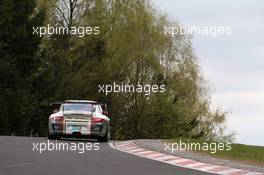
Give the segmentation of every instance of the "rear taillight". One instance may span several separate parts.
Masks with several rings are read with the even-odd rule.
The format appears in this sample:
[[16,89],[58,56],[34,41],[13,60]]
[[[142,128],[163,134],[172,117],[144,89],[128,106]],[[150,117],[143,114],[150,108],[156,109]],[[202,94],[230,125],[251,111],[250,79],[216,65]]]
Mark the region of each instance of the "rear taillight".
[[54,121],[63,121],[64,119],[64,117],[62,116],[58,116],[50,118]]
[[92,122],[94,123],[103,122],[105,120],[101,118],[92,117]]

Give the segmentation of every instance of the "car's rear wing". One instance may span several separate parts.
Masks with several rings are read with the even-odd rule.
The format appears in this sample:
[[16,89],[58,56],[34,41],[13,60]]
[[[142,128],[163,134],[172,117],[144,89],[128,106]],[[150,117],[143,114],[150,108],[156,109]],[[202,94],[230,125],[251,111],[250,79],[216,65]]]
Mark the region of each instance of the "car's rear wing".
[[50,105],[52,109],[52,111],[57,110],[59,110],[63,102],[61,101],[55,101],[57,102],[50,103]]
[[107,109],[107,103],[99,102],[98,104],[102,107],[103,111],[106,111]]
[[[52,103],[50,103],[50,105],[52,109],[52,111],[57,110],[59,110],[62,104],[65,103],[70,103],[72,102],[68,100],[66,101],[56,101]],[[81,101],[77,103],[89,103],[95,105],[100,105],[102,107],[103,111],[106,111],[107,109],[107,103],[101,102],[91,101],[87,102]]]

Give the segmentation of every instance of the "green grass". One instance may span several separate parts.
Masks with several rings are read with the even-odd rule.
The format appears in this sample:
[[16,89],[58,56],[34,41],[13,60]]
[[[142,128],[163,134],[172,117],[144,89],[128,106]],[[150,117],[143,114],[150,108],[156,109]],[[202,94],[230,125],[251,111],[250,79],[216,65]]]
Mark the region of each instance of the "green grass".
[[[210,153],[210,151],[201,151],[203,150],[198,151],[194,151],[194,152],[202,154],[209,155],[212,157],[220,158],[224,159],[233,160],[244,163],[256,165],[264,166],[264,147],[260,146],[256,146],[240,144],[231,144],[232,149],[229,151],[218,151],[215,153]],[[176,138],[178,139],[173,139],[169,141],[173,143],[178,143],[181,141],[180,140],[185,143],[206,143],[210,144],[211,142],[200,140],[189,139],[181,138]]]

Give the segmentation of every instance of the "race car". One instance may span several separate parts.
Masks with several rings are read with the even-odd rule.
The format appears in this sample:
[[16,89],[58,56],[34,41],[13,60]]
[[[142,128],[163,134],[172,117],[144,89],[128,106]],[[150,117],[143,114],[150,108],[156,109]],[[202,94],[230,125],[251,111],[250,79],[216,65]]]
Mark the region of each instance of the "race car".
[[53,114],[50,115],[49,120],[49,126],[48,139],[59,139],[62,137],[66,137],[96,139],[103,142],[107,142],[110,138],[110,119],[107,117],[108,113],[105,109],[106,109],[106,105],[96,101],[78,100],[65,100],[67,101],[51,103],[53,110]]

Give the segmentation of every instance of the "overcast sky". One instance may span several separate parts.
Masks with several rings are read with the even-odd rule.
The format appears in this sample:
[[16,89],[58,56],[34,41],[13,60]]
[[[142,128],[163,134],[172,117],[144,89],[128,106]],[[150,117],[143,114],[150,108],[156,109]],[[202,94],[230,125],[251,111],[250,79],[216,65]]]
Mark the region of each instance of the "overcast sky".
[[260,0],[232,0],[234,1],[226,0],[187,0],[183,1],[175,0],[153,0],[156,7],[163,13],[167,14],[170,19],[175,19],[185,25],[204,26],[232,26],[232,35],[219,36],[212,38],[206,35],[194,35],[192,40],[196,55],[198,56],[202,71],[206,78],[215,90],[212,94],[213,105],[221,108],[222,110],[231,112],[227,121],[228,129],[236,132],[236,142],[240,143],[260,145],[264,145],[264,1]]

